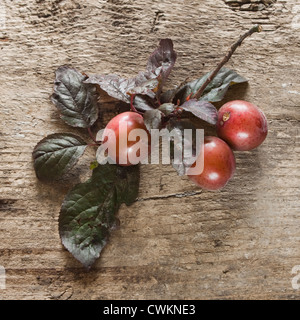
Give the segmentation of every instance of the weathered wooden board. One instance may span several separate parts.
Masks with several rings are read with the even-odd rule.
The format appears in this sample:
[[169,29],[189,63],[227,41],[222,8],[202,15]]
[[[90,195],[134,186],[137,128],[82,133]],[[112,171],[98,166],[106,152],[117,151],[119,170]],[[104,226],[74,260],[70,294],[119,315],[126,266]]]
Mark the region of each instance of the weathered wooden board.
[[[300,1],[252,1],[254,5],[233,3],[234,10],[222,0],[181,1],[111,0],[0,0],[0,7],[0,118],[0,265],[6,268],[6,290],[0,289],[0,299],[277,299],[299,299],[300,291],[292,288],[292,268],[300,263],[300,64]],[[156,46],[160,38],[173,38],[178,58],[169,87],[179,83],[188,76],[192,79],[212,69],[222,57],[231,43],[243,32],[256,23],[262,24],[265,32],[254,35],[243,44],[228,65],[250,79],[250,86],[242,86],[238,92],[231,92],[227,99],[243,98],[259,105],[265,112],[269,121],[269,135],[263,146],[251,152],[237,153],[237,171],[235,177],[226,188],[219,192],[209,192],[198,189],[185,178],[179,178],[170,166],[142,166],[141,188],[138,201],[130,207],[123,206],[119,213],[121,228],[113,233],[108,245],[91,271],[87,273],[61,245],[58,233],[58,214],[62,200],[71,187],[89,174],[88,164],[95,150],[90,150],[79,163],[76,170],[60,183],[41,183],[35,177],[31,156],[33,148],[40,139],[53,132],[75,132],[61,121],[49,99],[52,90],[55,68],[67,63],[87,73],[116,73],[128,77],[143,69],[149,54]],[[102,108],[107,110],[104,121],[118,111],[113,100],[103,99]],[[79,131],[82,137],[88,137],[84,131]],[[276,2],[268,7],[262,3]]]

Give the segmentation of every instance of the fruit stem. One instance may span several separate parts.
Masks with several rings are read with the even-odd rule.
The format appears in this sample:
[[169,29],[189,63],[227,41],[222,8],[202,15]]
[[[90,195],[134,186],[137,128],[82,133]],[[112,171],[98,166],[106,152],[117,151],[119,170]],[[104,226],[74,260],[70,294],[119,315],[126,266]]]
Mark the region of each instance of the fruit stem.
[[133,101],[134,103],[135,94],[131,94],[130,101],[130,107],[133,112],[138,112],[136,108],[134,106]]
[[193,97],[195,99],[199,99],[208,85],[215,77],[223,66],[228,62],[233,54],[246,38],[252,35],[253,33],[262,31],[262,27],[258,25],[255,25],[243,35],[239,38],[239,40],[234,43],[226,55],[220,62],[217,66],[215,70],[213,71],[204,83],[195,94]]

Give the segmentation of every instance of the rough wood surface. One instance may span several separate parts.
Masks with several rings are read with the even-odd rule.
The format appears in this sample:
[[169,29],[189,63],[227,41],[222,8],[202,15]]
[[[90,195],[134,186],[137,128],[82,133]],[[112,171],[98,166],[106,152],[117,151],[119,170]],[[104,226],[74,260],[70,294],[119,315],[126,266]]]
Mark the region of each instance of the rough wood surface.
[[[0,43],[1,52],[0,69],[0,263],[6,270],[6,290],[0,290],[0,299],[244,299],[300,299],[300,291],[292,288],[292,268],[300,263],[300,167],[299,163],[300,151],[300,25],[298,0],[287,1],[279,0],[270,5],[247,7],[232,10],[227,1],[219,0],[184,1],[108,0],[1,0]],[[58,215],[61,203],[66,193],[74,184],[89,174],[88,164],[93,154],[93,149],[81,159],[76,170],[60,183],[41,183],[35,177],[31,156],[34,145],[46,135],[56,132],[75,132],[61,121],[49,99],[52,90],[55,68],[67,63],[87,73],[116,73],[129,77],[144,67],[149,54],[156,46],[160,38],[172,37],[178,54],[178,60],[169,86],[179,83],[189,75],[192,80],[214,67],[234,40],[254,23],[261,23],[265,32],[251,36],[236,53],[228,65],[249,78],[250,84],[229,95],[226,99],[242,98],[257,104],[265,111],[269,121],[269,135],[263,146],[251,152],[237,153],[237,171],[235,177],[226,188],[219,192],[209,192],[198,189],[185,178],[180,178],[169,166],[143,166],[139,200],[130,207],[123,206],[119,213],[121,228],[112,234],[110,241],[92,270],[88,274],[61,245],[58,233]],[[102,106],[107,112],[103,122],[117,111],[113,101],[104,99]],[[84,131],[80,131],[81,137],[88,137]]]

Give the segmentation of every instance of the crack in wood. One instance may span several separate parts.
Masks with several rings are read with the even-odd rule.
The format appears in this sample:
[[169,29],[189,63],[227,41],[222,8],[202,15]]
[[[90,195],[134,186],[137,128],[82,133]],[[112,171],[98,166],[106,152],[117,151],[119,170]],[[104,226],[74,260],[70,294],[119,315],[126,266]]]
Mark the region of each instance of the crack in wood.
[[200,191],[195,191],[187,192],[177,193],[164,195],[160,195],[148,197],[142,198],[137,198],[137,201],[141,201],[156,200],[163,200],[169,198],[181,198],[190,197],[201,194],[202,192],[202,190],[198,190]]

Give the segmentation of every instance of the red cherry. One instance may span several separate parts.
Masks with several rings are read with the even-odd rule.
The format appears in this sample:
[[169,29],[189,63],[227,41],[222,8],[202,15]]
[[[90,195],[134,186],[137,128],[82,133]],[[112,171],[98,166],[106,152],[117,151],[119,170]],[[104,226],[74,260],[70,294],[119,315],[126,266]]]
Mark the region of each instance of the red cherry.
[[255,105],[245,101],[239,100],[231,101],[223,105],[218,112],[217,133],[219,137],[227,142],[234,150],[245,151],[251,150],[259,146],[266,138],[268,131],[267,121],[263,112]]
[[198,175],[189,175],[189,170],[187,173],[190,180],[200,187],[209,190],[217,190],[223,188],[232,177],[235,171],[236,166],[235,157],[230,147],[222,140],[216,137],[210,136],[204,138],[204,148],[202,149],[204,152],[204,168],[202,173]]
[[[139,114],[135,112],[125,112],[116,116],[110,120],[105,129],[103,135],[104,138],[103,143],[107,143],[108,149],[108,154],[110,158],[114,160],[117,164],[125,166],[134,165],[139,162],[134,163],[130,162],[131,155],[139,157],[140,155],[140,150],[136,150],[133,146],[142,138],[141,142],[145,145],[149,152],[150,146],[149,148],[150,143],[149,132],[148,132],[144,123],[143,117]],[[142,137],[136,137],[136,141],[129,141],[128,137],[130,132],[135,129],[140,129],[144,131],[144,136],[148,137],[145,140],[142,135]],[[147,158],[148,153],[142,156]],[[121,139],[124,139],[124,143],[122,145]],[[110,135],[114,133],[114,137]],[[113,130],[109,131],[108,129]]]

